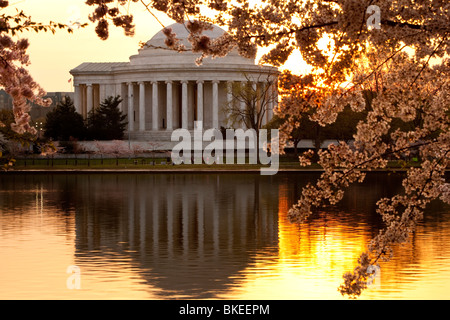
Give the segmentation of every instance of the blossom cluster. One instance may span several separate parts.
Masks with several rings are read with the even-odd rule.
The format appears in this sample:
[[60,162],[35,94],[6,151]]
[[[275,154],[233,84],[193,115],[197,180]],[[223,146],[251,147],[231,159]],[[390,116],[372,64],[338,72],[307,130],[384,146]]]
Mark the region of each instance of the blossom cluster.
[[134,35],[135,30],[135,26],[133,22],[133,16],[126,13],[122,14],[120,8],[129,2],[138,2],[138,0],[87,0],[86,3],[89,6],[94,6],[95,8],[93,13],[88,17],[91,22],[97,23],[95,31],[99,38],[104,40],[108,39],[109,35],[109,20],[111,20],[114,26],[122,28],[124,31],[125,35],[130,36]]
[[[33,20],[22,11],[17,10],[15,14],[0,13],[0,86],[12,97],[15,122],[11,125],[13,130],[20,134],[28,132],[34,134],[36,133],[35,128],[30,125],[30,103],[34,103],[42,106],[49,106],[51,103],[51,99],[44,99],[46,93],[32,77],[27,69],[30,61],[27,51],[29,44],[27,39],[19,38],[16,36],[23,31],[48,32],[47,31],[54,33],[58,29],[67,29],[68,32],[72,32],[71,27],[66,24],[51,21],[46,23],[37,22]],[[8,8],[10,1],[0,1],[0,8]],[[80,24],[83,28],[86,24]],[[0,123],[0,126],[5,125]]]
[[30,101],[43,106],[47,106],[51,104],[51,100],[43,98],[45,92],[33,79],[25,67],[29,64],[29,57],[26,51],[29,45],[28,40],[26,39],[13,40],[7,33],[1,31],[0,36],[0,84],[13,99],[13,110],[15,121],[12,125],[12,129],[18,133],[22,133],[29,132],[35,134],[35,128],[30,125]]

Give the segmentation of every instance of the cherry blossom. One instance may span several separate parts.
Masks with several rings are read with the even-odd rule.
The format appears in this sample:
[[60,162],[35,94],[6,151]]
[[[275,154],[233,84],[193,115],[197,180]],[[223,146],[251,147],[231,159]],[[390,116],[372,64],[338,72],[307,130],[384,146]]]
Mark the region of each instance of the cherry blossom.
[[[0,13],[0,85],[13,98],[13,110],[15,121],[12,125],[12,129],[18,133],[22,133],[29,132],[35,135],[36,131],[30,124],[30,102],[43,106],[49,106],[51,103],[51,99],[44,99],[46,93],[32,77],[26,68],[30,65],[30,60],[27,51],[29,44],[28,40],[22,38],[16,39],[18,33],[29,30],[33,30],[37,32],[44,32],[49,31],[54,33],[58,29],[66,29],[70,32],[72,31],[67,25],[50,21],[48,24],[44,24],[32,21],[23,11],[19,11],[14,15],[9,15],[4,13]],[[9,6],[9,1],[0,1],[0,10]]]

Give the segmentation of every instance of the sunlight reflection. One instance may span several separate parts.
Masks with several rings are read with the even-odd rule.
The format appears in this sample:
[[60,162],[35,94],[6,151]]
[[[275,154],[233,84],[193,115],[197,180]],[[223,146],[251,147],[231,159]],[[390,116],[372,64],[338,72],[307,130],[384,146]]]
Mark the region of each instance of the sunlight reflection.
[[[303,175],[281,175],[263,178],[258,175],[104,175],[6,176],[0,182],[0,299],[181,299],[343,299],[337,290],[344,272],[352,270],[360,253],[382,225],[373,211],[373,202],[397,185],[392,177],[374,176],[368,183],[350,188],[340,206],[317,212],[302,224],[291,224],[286,216],[290,206],[296,201],[301,188],[313,176]],[[369,288],[361,299],[393,298],[402,299],[441,299],[450,297],[447,289],[450,285],[450,249],[445,245],[450,239],[450,223],[447,208],[435,204],[408,244],[399,247],[392,261],[382,265],[380,286]],[[67,266],[78,266],[81,273],[81,289],[67,290]]]

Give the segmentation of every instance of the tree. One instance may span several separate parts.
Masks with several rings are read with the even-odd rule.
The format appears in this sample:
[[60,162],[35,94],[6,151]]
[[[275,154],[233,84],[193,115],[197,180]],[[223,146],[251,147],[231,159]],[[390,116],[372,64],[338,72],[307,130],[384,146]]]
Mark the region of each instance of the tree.
[[[323,140],[319,125],[308,118],[308,114],[305,114],[303,117],[299,118],[292,117],[288,118],[281,115],[277,113],[267,125],[266,128],[271,129],[280,129],[280,135],[285,140],[284,145],[288,146],[287,140],[291,142],[295,157],[298,157],[298,144],[303,140],[309,139],[313,141],[316,150],[320,149],[321,144]],[[295,125],[287,125],[291,123],[295,123]]]
[[114,140],[110,142],[100,142],[96,141],[95,144],[97,149],[97,153],[101,155],[101,162],[103,165],[103,155],[105,154],[114,156],[116,160],[116,165],[120,164],[119,163],[119,157],[122,156],[126,156],[130,155],[131,152],[127,144],[122,140]]
[[287,141],[291,141],[293,144],[295,157],[298,155],[298,143],[304,139],[312,139],[317,150],[319,149],[322,142],[320,134],[320,126],[309,118],[314,114],[314,106],[304,99],[302,92],[305,85],[311,81],[311,77],[294,75],[289,70],[284,70],[279,77],[279,93],[281,97],[279,108],[275,110],[275,114],[274,121],[269,124],[273,126],[279,125],[281,145],[286,145]]
[[13,130],[12,126],[15,122],[14,115],[12,110],[2,109],[4,110],[0,110],[0,163],[3,170],[8,170],[12,168],[15,162],[16,156],[23,156],[30,152],[30,145],[37,149],[42,148],[42,143],[35,134],[28,132],[19,133]]
[[87,119],[87,130],[89,139],[98,140],[118,140],[123,139],[124,133],[127,123],[125,120],[127,116],[122,114],[118,107],[122,100],[120,96],[112,97],[113,96],[107,98],[101,103],[99,108],[90,112]]
[[12,110],[2,109],[0,112],[0,134],[2,134],[5,139],[18,142],[24,145],[36,140],[36,136],[28,132],[18,133],[12,129],[12,125],[15,121],[14,116]]
[[[314,208],[326,205],[334,205],[342,199],[345,189],[349,184],[364,181],[365,171],[386,168],[389,158],[401,156],[415,150],[423,160],[419,168],[409,167],[403,183],[403,193],[377,202],[377,211],[384,219],[386,226],[370,243],[366,251],[362,253],[354,270],[344,275],[344,283],[339,289],[341,293],[357,298],[366,287],[370,266],[378,265],[383,258],[389,260],[393,245],[407,240],[430,201],[438,198],[450,204],[450,184],[445,181],[445,171],[449,164],[450,144],[449,120],[450,82],[450,9],[445,0],[408,0],[400,1],[370,0],[314,1],[274,0],[229,2],[222,0],[177,1],[159,0],[144,4],[146,9],[165,12],[172,19],[181,23],[189,20],[187,27],[191,34],[192,48],[203,56],[222,56],[235,49],[245,56],[255,57],[258,46],[271,49],[262,57],[262,62],[282,66],[294,51],[298,50],[311,68],[311,81],[298,90],[306,103],[315,107],[310,118],[322,126],[333,123],[348,104],[353,111],[360,112],[366,108],[363,92],[370,88],[375,94],[365,118],[357,124],[353,147],[343,141],[319,152],[319,162],[324,171],[317,183],[304,188],[298,202],[289,212],[292,221],[303,222],[312,214]],[[210,39],[201,33],[208,26],[207,21],[226,27],[228,32],[217,39]],[[407,123],[420,118],[421,125],[403,130],[392,128],[395,118]],[[179,51],[180,45],[173,31],[167,28],[163,31],[167,37],[166,44]],[[115,4],[111,2],[89,1],[97,9]],[[104,23],[100,29],[107,30],[106,13],[92,20]],[[301,164],[307,164],[310,160],[302,157]]]
[[86,130],[83,118],[76,110],[71,99],[69,97],[65,97],[53,110],[47,113],[44,125],[44,136],[57,141],[69,141],[73,139],[83,139],[86,134]]
[[246,80],[243,84],[239,82],[234,82],[229,88],[229,94],[231,95],[231,99],[223,108],[230,124],[240,126],[244,125],[246,128],[253,129],[258,133],[264,124],[264,120],[277,103],[277,98],[278,96],[275,90],[276,86],[276,77],[273,75],[267,75],[265,79],[261,79],[263,75],[259,75],[256,79],[251,79],[248,75],[244,75]]
[[[244,74],[246,79],[245,83],[235,82],[228,87],[228,93],[232,98],[224,105],[223,110],[227,118],[227,122],[232,126],[236,126],[254,130],[255,145],[259,148],[260,142],[260,137],[259,133],[269,113],[273,110],[277,103],[278,96],[276,90],[276,75],[264,75],[260,74],[256,77],[252,77]],[[222,135],[226,136],[226,130],[222,129]],[[259,159],[259,153],[255,152],[255,157]]]
[[333,140],[342,141],[349,143],[353,140],[353,136],[356,132],[356,127],[359,121],[364,117],[364,113],[352,111],[350,107],[346,106],[342,112],[337,117],[335,122],[327,126],[323,127],[316,122],[311,120],[310,117],[313,113],[312,109],[300,115],[295,116],[285,117],[279,111],[266,127],[269,128],[278,128],[281,132],[281,136],[284,136],[288,141],[292,142],[292,146],[294,150],[294,155],[298,157],[298,144],[303,140],[312,140],[316,155],[321,148],[322,144],[325,140]]
[[[32,134],[36,134],[35,128],[30,125],[30,117],[29,112],[31,107],[30,101],[42,106],[49,106],[51,103],[51,99],[44,99],[45,92],[32,77],[26,68],[31,63],[27,51],[29,44],[28,39],[23,39],[13,40],[13,37],[22,32],[31,30],[38,32],[45,32],[49,31],[54,33],[59,29],[65,29],[69,32],[73,31],[68,25],[51,21],[48,23],[43,23],[34,21],[22,11],[17,10],[15,14],[11,15],[1,12],[0,15],[0,85],[13,98],[13,106],[14,122],[10,125],[13,130],[20,134],[27,132]],[[0,0],[0,12],[9,6],[9,1]],[[86,27],[85,23],[79,27]]]

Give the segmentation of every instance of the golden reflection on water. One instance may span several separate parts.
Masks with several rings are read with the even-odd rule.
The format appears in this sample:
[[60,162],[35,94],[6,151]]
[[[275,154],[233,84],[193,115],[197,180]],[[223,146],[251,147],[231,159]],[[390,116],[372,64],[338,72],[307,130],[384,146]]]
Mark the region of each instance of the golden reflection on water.
[[[0,183],[0,299],[172,299],[177,298],[212,299],[344,299],[337,290],[344,272],[352,270],[359,255],[379,229],[379,221],[371,213],[373,200],[385,195],[387,187],[392,188],[393,183],[377,178],[368,184],[350,189],[341,206],[317,213],[304,224],[290,224],[286,214],[296,199],[306,176],[282,176],[266,180],[256,175],[178,176],[72,176],[5,177]],[[432,207],[410,242],[398,248],[393,261],[382,265],[380,281],[365,292],[361,299],[447,299],[450,295],[450,250],[447,246],[450,236],[450,221],[447,207],[438,206]],[[81,269],[81,289],[68,290],[66,268],[77,264]]]
[[[67,288],[67,280],[70,275],[67,271],[67,267],[75,264],[75,215],[66,214],[61,219],[61,210],[47,204],[45,200],[52,191],[40,185],[30,190],[1,190],[0,197],[0,204],[5,205],[5,193],[9,193],[10,210],[4,210],[4,206],[0,207],[0,299],[26,299],[145,299],[152,298],[146,292],[129,290],[136,280],[136,271],[123,259],[115,266],[109,265],[103,269],[101,277],[93,276],[82,268],[81,290],[71,290]],[[103,256],[99,255],[99,265]]]
[[337,288],[342,280],[343,273],[352,269],[357,257],[364,249],[368,240],[367,233],[355,233],[355,230],[344,225],[332,217],[328,219],[319,219],[303,225],[293,224],[288,219],[287,214],[292,204],[289,185],[281,184],[278,188],[278,251],[275,261],[268,264],[264,259],[265,253],[261,251],[256,258],[257,263],[249,269],[257,270],[257,274],[248,271],[249,275],[241,291],[237,296],[238,299],[264,299],[268,297],[285,300],[300,299],[342,299],[343,297],[337,292]]

